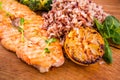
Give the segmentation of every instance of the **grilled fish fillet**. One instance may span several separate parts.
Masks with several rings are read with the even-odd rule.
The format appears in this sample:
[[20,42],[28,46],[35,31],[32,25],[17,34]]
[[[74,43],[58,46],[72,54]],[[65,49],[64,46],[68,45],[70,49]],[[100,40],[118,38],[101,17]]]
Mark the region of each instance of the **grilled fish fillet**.
[[[49,40],[48,39],[46,31],[39,28],[40,25],[43,24],[44,19],[43,21],[42,17],[37,15],[33,12],[27,7],[21,4],[20,4],[14,0],[0,0],[0,2],[3,4],[1,5],[2,9],[0,11],[0,36],[1,44],[7,49],[16,53],[17,56],[30,65],[32,65],[40,70],[40,72],[48,72],[50,68],[50,67],[54,66],[57,67],[61,66],[64,62],[64,58],[62,50],[62,46],[60,44],[58,40],[57,39],[54,43],[53,41],[48,47],[45,41],[45,40]],[[14,25],[18,25],[13,23],[18,23],[20,22],[20,18],[24,18],[25,22],[24,23],[24,42],[22,41],[21,40],[22,35],[21,34],[18,30],[18,28]],[[45,51],[46,45],[50,52],[49,53],[45,53],[44,49]],[[14,22],[15,21],[17,22]]]

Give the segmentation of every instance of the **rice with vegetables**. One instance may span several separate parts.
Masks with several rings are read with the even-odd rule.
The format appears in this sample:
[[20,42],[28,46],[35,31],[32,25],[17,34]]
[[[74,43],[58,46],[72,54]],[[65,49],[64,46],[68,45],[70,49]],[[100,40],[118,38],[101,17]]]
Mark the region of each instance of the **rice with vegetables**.
[[102,7],[97,5],[90,0],[54,0],[52,6],[52,10],[50,10],[47,14],[43,14],[44,19],[45,21],[43,26],[42,24],[42,28],[46,29],[49,35],[49,37],[55,37],[60,38],[61,41],[66,33],[67,34],[72,28],[76,27],[85,26],[83,27],[90,26],[92,27],[94,24],[94,18],[98,19],[101,23],[104,20],[107,15],[103,10]]

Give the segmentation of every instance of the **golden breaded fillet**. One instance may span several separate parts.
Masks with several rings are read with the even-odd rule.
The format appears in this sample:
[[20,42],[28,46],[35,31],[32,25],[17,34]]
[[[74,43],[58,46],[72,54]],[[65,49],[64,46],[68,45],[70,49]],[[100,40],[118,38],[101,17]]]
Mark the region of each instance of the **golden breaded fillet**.
[[[39,28],[40,25],[43,24],[43,20],[42,17],[37,15],[33,12],[27,7],[13,0],[0,0],[0,1],[2,4],[2,9],[0,12],[0,35],[1,43],[5,48],[14,52],[16,52],[16,55],[24,61],[29,64],[34,66],[40,70],[40,72],[48,72],[50,68],[50,67],[54,66],[57,67],[61,66],[64,62],[64,58],[61,45],[60,44],[58,40],[55,41],[48,45],[46,42],[48,39],[46,31]],[[21,18],[24,18],[25,22],[24,20],[24,41],[21,41],[21,36],[22,38],[21,32],[18,31],[18,28],[20,21]],[[49,48],[49,52],[45,52],[46,47],[48,50]]]
[[65,51],[69,58],[74,62],[78,64],[84,65],[88,65],[93,63],[100,59],[103,55],[104,54],[104,50],[103,45],[104,47],[104,42],[100,34],[95,30],[91,28],[87,27],[85,28],[81,27],[79,28],[75,28],[72,30],[70,32],[66,37],[65,41],[64,46]]

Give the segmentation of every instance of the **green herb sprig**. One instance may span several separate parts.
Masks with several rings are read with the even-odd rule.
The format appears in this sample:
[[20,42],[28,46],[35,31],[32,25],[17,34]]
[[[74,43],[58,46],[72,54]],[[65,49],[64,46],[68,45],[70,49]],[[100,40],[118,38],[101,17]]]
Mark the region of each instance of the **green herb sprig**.
[[48,48],[44,48],[44,52],[46,53],[50,53],[50,50]]
[[57,39],[55,38],[51,38],[47,40],[45,40],[45,41],[47,45],[46,46],[44,49],[44,52],[42,53],[50,53],[50,50],[48,48],[50,44],[57,41]]
[[24,20],[25,22],[24,18],[20,18],[20,26],[18,27],[18,31],[21,32],[21,37],[22,35],[21,40],[23,43],[24,41]]
[[110,39],[114,42],[112,43],[119,44],[120,44],[120,24],[119,20],[118,20],[113,16],[107,16],[103,23],[101,23],[96,19],[95,18],[95,23],[97,27],[98,30],[104,39],[105,45],[105,54],[103,55],[103,59],[108,63],[112,63],[112,52],[109,45],[108,40],[109,39]]
[[2,10],[2,2],[0,2],[0,10]]
[[44,41],[48,44],[49,46],[52,42],[56,42],[56,38],[51,38],[47,40]]

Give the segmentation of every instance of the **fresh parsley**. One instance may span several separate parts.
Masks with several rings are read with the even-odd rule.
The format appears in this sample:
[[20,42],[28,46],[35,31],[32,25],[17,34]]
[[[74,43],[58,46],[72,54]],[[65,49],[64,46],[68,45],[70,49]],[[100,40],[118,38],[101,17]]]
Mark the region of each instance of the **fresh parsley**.
[[2,2],[0,2],[0,11],[2,8]]
[[44,41],[49,45],[51,44],[51,43],[56,41],[56,38],[51,38],[47,40]]
[[24,25],[24,20],[25,22],[24,18],[20,18],[20,25]]
[[21,37],[22,35],[21,40],[23,43],[24,41],[24,20],[25,22],[24,18],[20,18],[20,26],[18,27],[18,31],[21,32]]
[[45,48],[44,51],[46,53],[50,53],[50,50],[47,48]]
[[56,42],[58,40],[55,38],[51,38],[49,39],[44,41],[48,44],[47,45],[44,49],[44,53],[50,53],[50,51],[48,47],[51,43]]

